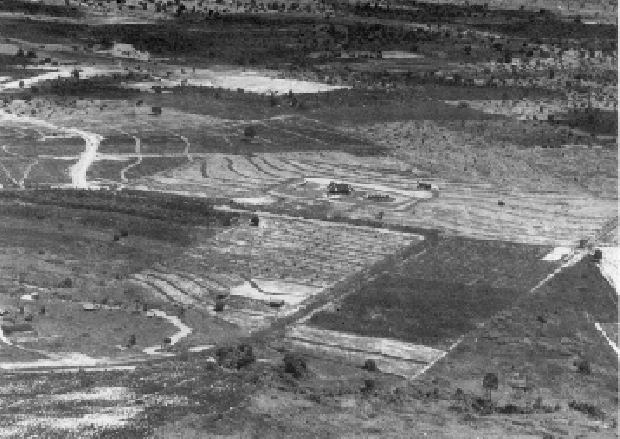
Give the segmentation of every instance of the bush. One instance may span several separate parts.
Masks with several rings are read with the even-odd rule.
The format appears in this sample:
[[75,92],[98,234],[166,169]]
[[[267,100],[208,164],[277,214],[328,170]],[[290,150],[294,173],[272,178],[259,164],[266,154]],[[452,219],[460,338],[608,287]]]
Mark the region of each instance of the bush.
[[59,288],[72,288],[73,286],[73,282],[71,278],[66,278],[59,284]]
[[214,310],[217,312],[221,312],[224,310],[225,304],[223,300],[217,300],[215,304]]
[[364,369],[370,372],[378,372],[379,370],[374,359],[367,359],[364,364],[363,369]]
[[374,391],[376,387],[376,381],[373,379],[365,379],[364,382],[364,387],[360,390],[364,393],[369,393]]
[[306,360],[302,357],[295,354],[288,353],[283,357],[284,369],[285,373],[293,374],[292,375],[294,378],[299,379],[303,377],[307,374],[307,364]]
[[591,374],[591,368],[590,363],[586,360],[578,360],[577,362],[576,360],[574,364],[577,368],[577,372],[582,374],[587,375]]
[[592,404],[585,402],[578,402],[574,400],[567,405],[572,409],[583,413],[593,418],[603,418],[604,414],[599,408]]
[[256,358],[251,345],[243,343],[236,347],[226,346],[217,348],[215,354],[217,362],[220,366],[232,369],[233,368],[238,370],[246,367],[255,362]]
[[249,127],[245,127],[244,132],[244,136],[247,138],[254,138],[256,135],[256,127],[252,126],[247,126]]

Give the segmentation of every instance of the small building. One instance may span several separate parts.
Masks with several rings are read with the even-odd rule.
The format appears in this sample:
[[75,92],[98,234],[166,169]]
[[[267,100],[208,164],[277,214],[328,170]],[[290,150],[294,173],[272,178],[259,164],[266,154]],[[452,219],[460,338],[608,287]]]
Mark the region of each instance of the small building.
[[418,182],[417,187],[419,189],[427,190],[431,190],[432,189],[432,185],[429,183]]
[[91,303],[85,303],[82,305],[82,309],[85,311],[95,311],[97,308],[95,304]]
[[330,182],[328,186],[327,187],[328,194],[335,195],[337,194],[348,195],[352,192],[352,188],[349,184],[345,183],[342,183]]
[[380,201],[392,201],[393,199],[390,195],[386,194],[382,194],[374,193],[372,194],[368,194],[366,198],[369,200],[382,202]]

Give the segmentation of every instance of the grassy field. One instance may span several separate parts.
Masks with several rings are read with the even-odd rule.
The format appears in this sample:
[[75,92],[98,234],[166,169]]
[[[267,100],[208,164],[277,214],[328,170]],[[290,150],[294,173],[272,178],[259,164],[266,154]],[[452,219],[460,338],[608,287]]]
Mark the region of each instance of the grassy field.
[[[481,379],[485,371],[495,371],[500,377],[500,389],[495,398],[506,402],[519,395],[504,383],[510,374],[516,372],[528,377],[534,388],[533,399],[539,394],[548,404],[559,402],[563,405],[572,400],[588,402],[593,404],[613,419],[617,411],[617,382],[618,364],[613,352],[604,339],[594,328],[594,321],[608,322],[617,320],[618,307],[612,298],[616,295],[594,265],[586,259],[563,271],[535,293],[524,297],[482,329],[473,332],[449,355],[435,365],[425,379],[429,382],[438,379],[448,384],[453,392],[457,386],[474,393],[479,392]],[[590,363],[591,373],[578,373],[573,361],[583,359]]]
[[187,159],[182,157],[143,157],[141,162],[129,170],[125,174],[128,179],[136,179],[172,169],[188,163]]
[[111,154],[120,153],[135,153],[135,140],[131,137],[122,133],[117,135],[108,135],[100,142],[98,150],[101,153]]
[[552,270],[553,264],[539,260],[548,249],[508,243],[451,238],[440,238],[438,244],[425,252],[384,273],[338,304],[335,311],[325,311],[314,314],[309,323],[323,328],[351,332],[366,336],[387,337],[445,349],[461,335],[474,329],[477,325],[516,301]]

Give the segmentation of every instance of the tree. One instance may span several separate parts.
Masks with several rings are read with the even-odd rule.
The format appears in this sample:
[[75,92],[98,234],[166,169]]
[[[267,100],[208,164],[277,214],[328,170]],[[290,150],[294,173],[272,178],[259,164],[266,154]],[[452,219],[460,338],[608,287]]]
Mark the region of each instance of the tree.
[[283,357],[284,369],[285,373],[289,373],[293,375],[293,377],[297,379],[302,378],[306,374],[307,370],[307,364],[305,359],[295,354],[288,353]]
[[485,389],[486,393],[487,400],[491,401],[491,394],[493,390],[497,390],[499,382],[498,377],[496,373],[486,373],[483,379],[483,388]]
[[135,345],[136,343],[136,338],[135,334],[133,334],[129,336],[128,345],[128,347],[131,347]]
[[245,127],[244,132],[244,136],[247,138],[254,138],[256,135],[256,127],[252,126],[247,126],[249,127]]

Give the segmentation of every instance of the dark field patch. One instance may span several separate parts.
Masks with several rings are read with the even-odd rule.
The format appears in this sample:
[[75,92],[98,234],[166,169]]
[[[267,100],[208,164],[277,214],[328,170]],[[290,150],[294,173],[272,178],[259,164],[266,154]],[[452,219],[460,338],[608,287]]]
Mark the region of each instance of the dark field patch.
[[125,174],[127,179],[135,179],[151,175],[178,167],[188,163],[187,159],[183,157],[143,157],[141,163],[128,170]]
[[185,143],[180,138],[169,135],[150,135],[146,136],[140,136],[141,144],[141,152],[145,154],[154,154],[177,153],[182,153],[185,148]]
[[33,166],[28,176],[24,181],[26,185],[31,184],[45,183],[48,184],[64,184],[72,182],[69,173],[69,168],[75,164],[78,160],[66,160],[44,159],[40,159],[37,164]]
[[469,240],[464,238],[443,238],[425,253],[404,263],[403,267],[394,267],[343,300],[336,312],[321,312],[313,316],[309,322],[322,328],[345,331],[367,336],[382,336],[442,348],[447,347],[461,335],[474,329],[477,323],[482,322],[508,306],[531,289],[551,271],[555,264],[539,260],[547,252],[546,248],[499,242]]
[[113,135],[109,136],[106,136],[101,142],[98,148],[98,153],[107,153],[111,154],[122,153],[135,153],[135,141],[132,137],[125,135]]
[[183,133],[188,139],[190,143],[190,153],[197,153],[230,152],[231,146],[222,136],[209,132],[199,133],[189,132],[191,133]]
[[40,155],[65,156],[72,156],[80,154],[85,150],[85,141],[81,138],[48,138],[44,140],[40,140],[33,138],[23,140],[19,146],[6,146],[9,151],[16,153],[25,157],[36,157]]
[[88,170],[87,175],[87,179],[103,179],[107,180],[120,181],[120,171],[136,160],[134,159],[124,161],[100,160],[93,163]]
[[361,124],[410,120],[491,120],[506,119],[502,116],[488,114],[469,108],[462,108],[451,106],[442,102],[429,100],[422,102],[403,102],[399,101],[379,102],[375,104],[359,105],[352,103],[348,106],[343,106],[317,109],[308,113],[312,117],[326,123],[339,124]]

